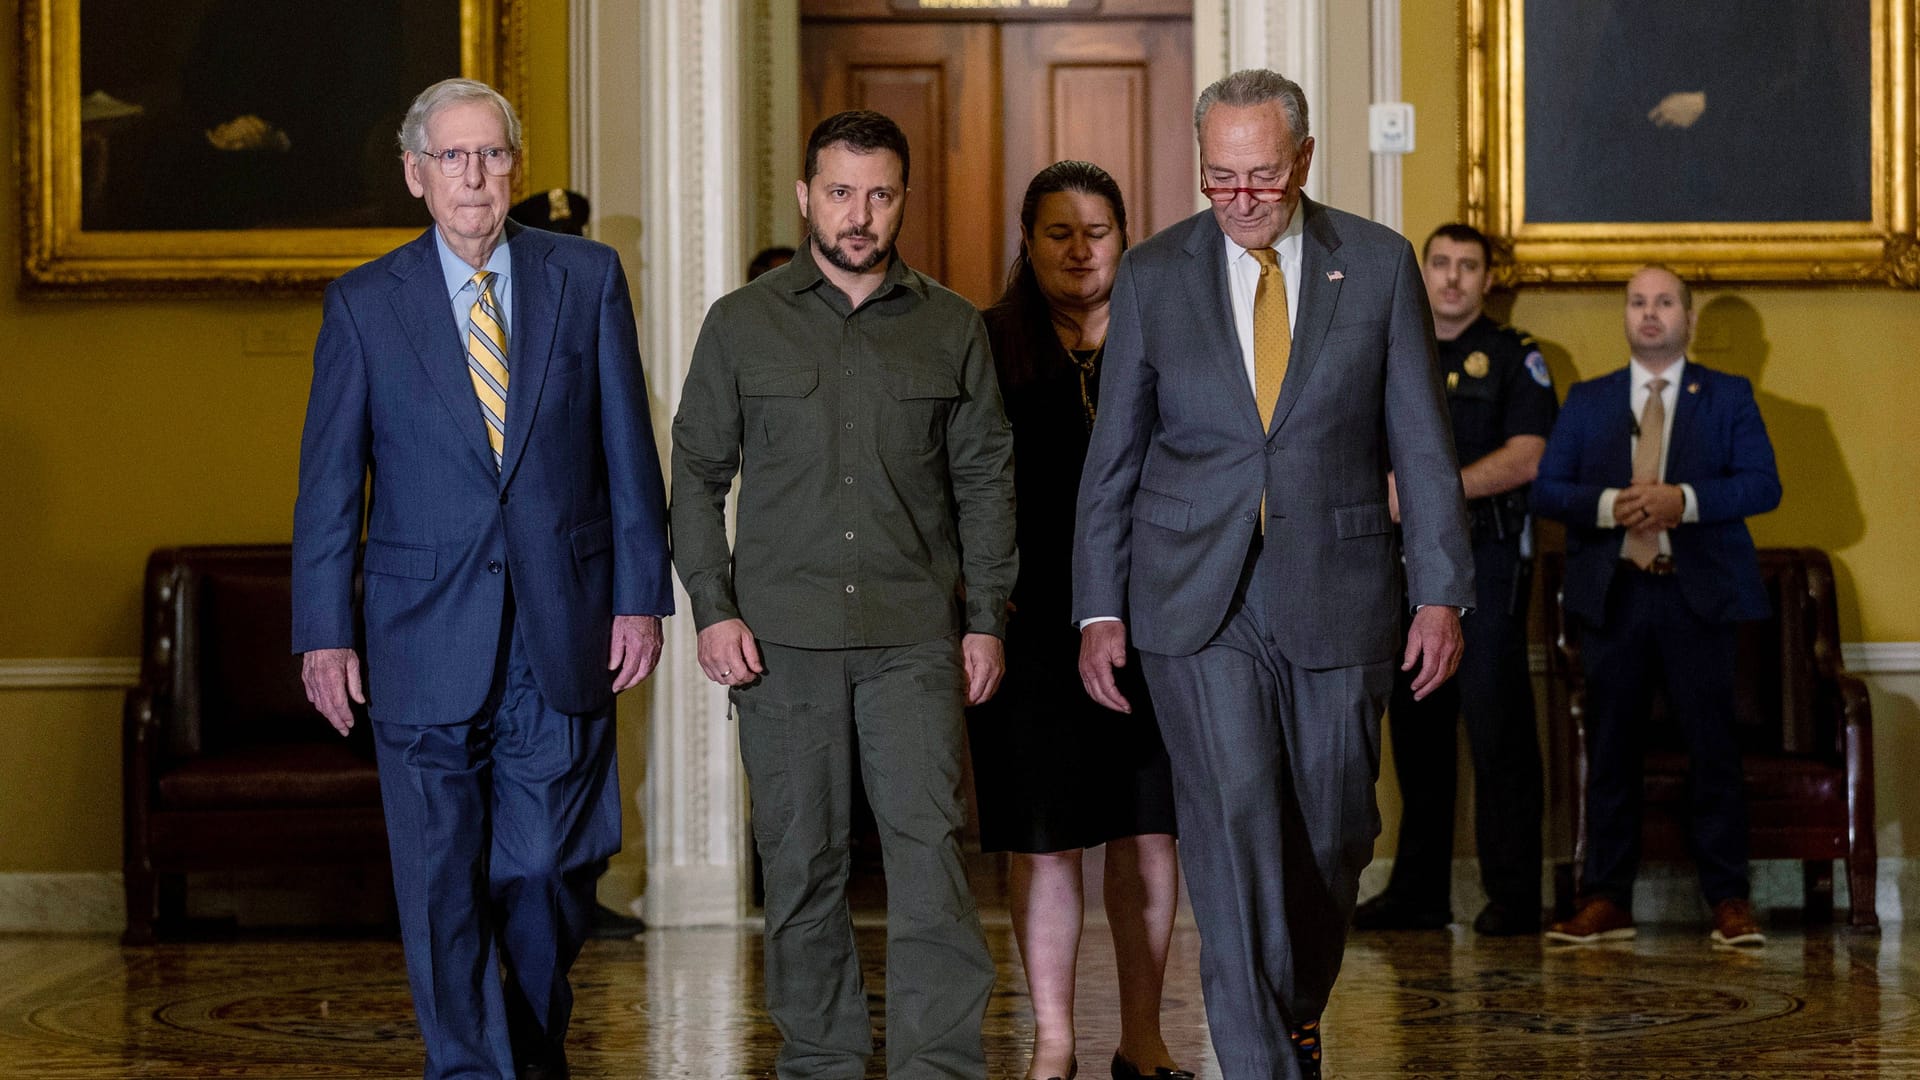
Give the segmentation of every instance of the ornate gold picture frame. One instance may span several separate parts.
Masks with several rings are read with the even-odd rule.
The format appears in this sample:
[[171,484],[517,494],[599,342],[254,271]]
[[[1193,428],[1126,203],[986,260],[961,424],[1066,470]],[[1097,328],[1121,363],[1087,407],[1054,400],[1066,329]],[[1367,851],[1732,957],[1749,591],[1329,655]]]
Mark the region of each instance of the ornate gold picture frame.
[[214,0],[159,5],[132,0],[22,0],[20,140],[23,294],[92,297],[304,294],[417,235],[429,219],[406,192],[393,134],[412,95],[452,70],[487,81],[520,106],[524,55],[521,0],[412,0],[372,5],[353,0],[322,0],[300,5]]
[[1915,0],[1835,0],[1811,5],[1790,0],[1658,0],[1468,0],[1465,7],[1466,91],[1464,115],[1467,218],[1512,253],[1498,272],[1502,285],[1619,283],[1645,262],[1664,262],[1692,281],[1920,286],[1915,210]]

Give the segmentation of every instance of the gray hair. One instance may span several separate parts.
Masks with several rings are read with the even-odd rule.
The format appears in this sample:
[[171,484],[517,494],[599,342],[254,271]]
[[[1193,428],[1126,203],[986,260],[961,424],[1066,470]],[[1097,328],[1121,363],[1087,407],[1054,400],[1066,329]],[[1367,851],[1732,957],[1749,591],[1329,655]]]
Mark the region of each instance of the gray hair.
[[410,105],[397,135],[401,152],[424,153],[430,149],[427,145],[427,126],[432,117],[444,109],[456,105],[482,102],[497,109],[503,117],[509,149],[517,153],[521,148],[521,125],[513,106],[497,90],[483,82],[462,78],[451,78],[435,83],[421,92]]
[[1267,69],[1242,69],[1223,77],[1205,88],[1198,97],[1194,111],[1196,138],[1200,135],[1206,115],[1215,104],[1243,107],[1277,101],[1281,104],[1294,140],[1294,148],[1298,149],[1308,136],[1308,107],[1304,93],[1299,85],[1277,72]]

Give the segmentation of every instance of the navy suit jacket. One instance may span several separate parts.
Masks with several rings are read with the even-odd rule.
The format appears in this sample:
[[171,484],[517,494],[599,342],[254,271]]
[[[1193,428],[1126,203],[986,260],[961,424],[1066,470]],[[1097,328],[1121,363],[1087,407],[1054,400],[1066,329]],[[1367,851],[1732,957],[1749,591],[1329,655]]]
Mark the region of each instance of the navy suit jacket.
[[[1189,655],[1206,646],[1227,619],[1258,522],[1262,491],[1267,492],[1264,542],[1296,589],[1274,631],[1281,654],[1304,668],[1333,668],[1386,661],[1400,654],[1403,616],[1410,603],[1470,607],[1476,602],[1467,522],[1445,398],[1434,358],[1431,316],[1414,253],[1404,237],[1368,220],[1303,199],[1302,274],[1291,355],[1269,429],[1264,432],[1235,329],[1223,235],[1212,210],[1204,210],[1127,251],[1116,276],[1096,423],[1080,487],[1074,562],[1074,617],[1121,616],[1139,649],[1170,655]],[[1403,522],[1405,575],[1385,485],[1389,469],[1395,472]]]
[[357,646],[353,581],[365,509],[364,642],[370,712],[382,722],[443,723],[465,720],[481,710],[494,674],[510,580],[518,632],[547,705],[572,715],[598,710],[612,698],[608,658],[613,615],[672,613],[663,484],[626,280],[615,252],[604,244],[508,224],[512,270],[508,394],[503,463],[496,471],[431,232],[335,280],[326,293],[303,438],[294,526],[293,651]]
[[[1677,394],[1664,480],[1694,487],[1700,521],[1680,525],[1669,533],[1677,580],[1688,604],[1702,619],[1717,622],[1764,618],[1770,607],[1745,518],[1775,509],[1782,497],[1773,450],[1748,379],[1707,369],[1688,358]],[[1607,591],[1618,564],[1625,530],[1596,525],[1600,496],[1605,488],[1626,488],[1631,482],[1633,428],[1629,368],[1572,387],[1550,437],[1529,499],[1534,512],[1567,524],[1567,570],[1563,596],[1566,609],[1596,626],[1604,624]]]

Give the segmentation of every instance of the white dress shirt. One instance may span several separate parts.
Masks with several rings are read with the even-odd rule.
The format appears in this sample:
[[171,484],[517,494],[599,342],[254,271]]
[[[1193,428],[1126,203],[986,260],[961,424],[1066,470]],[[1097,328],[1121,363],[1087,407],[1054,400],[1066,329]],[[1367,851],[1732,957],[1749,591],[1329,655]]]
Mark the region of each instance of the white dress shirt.
[[[1665,416],[1659,472],[1664,479],[1671,448],[1671,434],[1677,409],[1677,403],[1687,361],[1683,357],[1657,376],[1634,357],[1629,364],[1630,386],[1629,408],[1636,425],[1636,433],[1630,440],[1630,461],[1637,448],[1640,434],[1637,430],[1638,418],[1643,415],[1654,377],[1668,380],[1661,393]],[[1622,488],[1605,488],[1600,495],[1596,523],[1601,529],[1618,527],[1614,517],[1614,503]],[[1683,524],[1699,521],[1697,498],[1690,484],[1678,484],[1683,494]],[[1671,542],[1667,532],[1663,531],[1658,537],[1660,554],[1671,556]],[[1625,540],[1623,536],[1622,553],[1624,558]]]

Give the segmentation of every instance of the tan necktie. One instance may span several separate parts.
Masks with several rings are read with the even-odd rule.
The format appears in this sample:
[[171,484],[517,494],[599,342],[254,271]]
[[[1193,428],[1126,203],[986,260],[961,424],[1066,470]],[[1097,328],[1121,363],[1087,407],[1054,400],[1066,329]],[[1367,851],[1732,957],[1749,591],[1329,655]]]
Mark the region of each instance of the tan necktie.
[[[1665,434],[1665,408],[1662,393],[1668,381],[1662,378],[1654,378],[1648,384],[1649,394],[1639,421],[1638,437],[1634,453],[1632,480],[1636,484],[1658,484],[1661,480],[1660,466]],[[1660,553],[1659,542],[1660,533],[1643,533],[1630,531],[1623,546],[1624,555],[1643,570],[1651,566]]]
[[487,437],[498,470],[502,466],[507,389],[509,380],[506,342],[492,285],[493,273],[483,270],[475,273],[472,279],[478,290],[478,297],[470,310],[467,355],[470,377],[485,420]]

